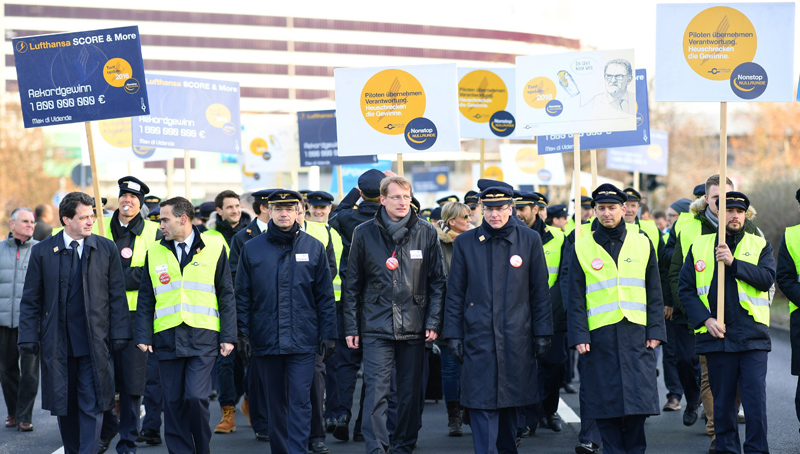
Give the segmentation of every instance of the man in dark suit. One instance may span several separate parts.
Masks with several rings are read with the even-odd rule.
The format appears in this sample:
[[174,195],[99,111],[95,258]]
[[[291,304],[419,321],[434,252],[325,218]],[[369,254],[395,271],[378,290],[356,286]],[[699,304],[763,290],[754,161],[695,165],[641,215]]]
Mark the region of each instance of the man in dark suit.
[[124,278],[118,250],[112,241],[91,233],[94,220],[92,198],[85,193],[73,192],[64,197],[59,207],[59,217],[65,229],[33,247],[20,306],[19,348],[25,353],[38,353],[41,342],[42,407],[58,417],[59,427],[66,454],[95,453],[99,440],[103,412],[114,407],[114,382],[111,352],[124,349],[132,337],[132,332],[125,292]]

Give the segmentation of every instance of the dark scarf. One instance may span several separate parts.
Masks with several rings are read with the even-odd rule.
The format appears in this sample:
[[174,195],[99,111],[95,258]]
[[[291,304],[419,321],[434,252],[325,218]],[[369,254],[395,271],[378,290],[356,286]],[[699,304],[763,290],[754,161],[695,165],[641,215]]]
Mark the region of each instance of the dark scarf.
[[119,219],[118,212],[115,212],[110,223],[111,230],[112,236],[115,241],[123,236],[131,229],[135,227],[138,223],[142,222],[141,212],[137,214],[134,218],[129,221],[128,225],[124,227],[120,225]]
[[490,225],[488,221],[484,221],[481,225],[485,230],[491,237],[500,238],[505,238],[513,231],[516,226],[512,218],[509,218],[505,225],[497,229],[495,229]]
[[541,218],[541,217],[537,215],[534,224],[530,227],[535,231],[540,234],[539,235],[543,237],[545,233],[545,228],[547,227],[545,223]]
[[279,245],[284,246],[292,243],[296,237],[300,229],[300,225],[295,222],[293,226],[287,231],[282,230],[276,226],[271,219],[268,224],[267,234],[270,241]]
[[398,221],[391,220],[385,209],[380,212],[382,221],[388,233],[396,244],[399,244],[401,240],[405,237],[408,232],[407,224],[411,217],[412,210],[409,210],[405,216]]

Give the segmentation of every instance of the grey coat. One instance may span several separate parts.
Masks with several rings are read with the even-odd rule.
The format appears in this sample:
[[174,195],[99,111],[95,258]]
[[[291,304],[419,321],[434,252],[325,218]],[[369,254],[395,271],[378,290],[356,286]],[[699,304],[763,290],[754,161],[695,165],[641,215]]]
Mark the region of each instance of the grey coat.
[[0,242],[0,326],[12,328],[18,327],[20,302],[29,261],[31,249],[38,241],[31,238],[22,244],[18,244],[17,240],[10,235],[5,241]]

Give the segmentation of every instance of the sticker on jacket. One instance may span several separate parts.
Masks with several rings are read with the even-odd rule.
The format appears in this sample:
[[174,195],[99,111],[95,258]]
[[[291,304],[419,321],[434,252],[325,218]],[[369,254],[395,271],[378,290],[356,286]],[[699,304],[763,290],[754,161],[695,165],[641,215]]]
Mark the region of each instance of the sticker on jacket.
[[308,262],[309,260],[309,256],[306,252],[306,254],[296,254],[296,261],[299,262]]
[[411,250],[410,253],[410,258],[413,259],[422,259],[423,257],[422,251],[420,250]]

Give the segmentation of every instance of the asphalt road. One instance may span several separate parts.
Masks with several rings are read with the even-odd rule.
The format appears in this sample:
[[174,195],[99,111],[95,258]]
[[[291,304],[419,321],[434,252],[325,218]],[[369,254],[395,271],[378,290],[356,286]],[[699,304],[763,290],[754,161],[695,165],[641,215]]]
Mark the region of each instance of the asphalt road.
[[[800,436],[794,406],[796,378],[790,375],[790,348],[787,331],[772,329],[773,349],[769,356],[769,366],[767,386],[770,448],[772,453],[800,453]],[[682,412],[663,412],[660,416],[648,418],[646,426],[649,453],[707,453],[709,441],[705,434],[701,420],[691,428],[682,425]],[[56,418],[43,411],[39,400],[33,415],[34,432],[23,433],[10,429],[0,428],[0,453],[29,454],[49,454],[58,451],[61,447]],[[463,437],[447,437],[446,412],[444,402],[428,401],[425,406],[417,453],[463,453],[472,451],[472,439],[467,426]],[[540,427],[532,438],[524,438],[519,453],[573,453],[580,427],[579,423],[569,423],[559,434]],[[237,410],[236,419],[238,432],[230,434],[214,434],[211,441],[212,452],[216,454],[251,452],[269,453],[269,444],[257,441],[243,414]],[[341,442],[329,436],[326,442],[332,454],[365,453],[365,443]],[[139,452],[146,454],[164,454],[168,452],[165,445],[155,446],[142,445]],[[562,402],[579,414],[577,395],[562,393]],[[221,417],[219,404],[214,400],[211,404],[211,426],[216,425]],[[662,375],[659,379],[660,399],[663,406],[666,393]],[[744,425],[740,425],[740,437],[744,440]],[[569,420],[569,409],[561,413]],[[113,443],[108,452],[113,453]]]

